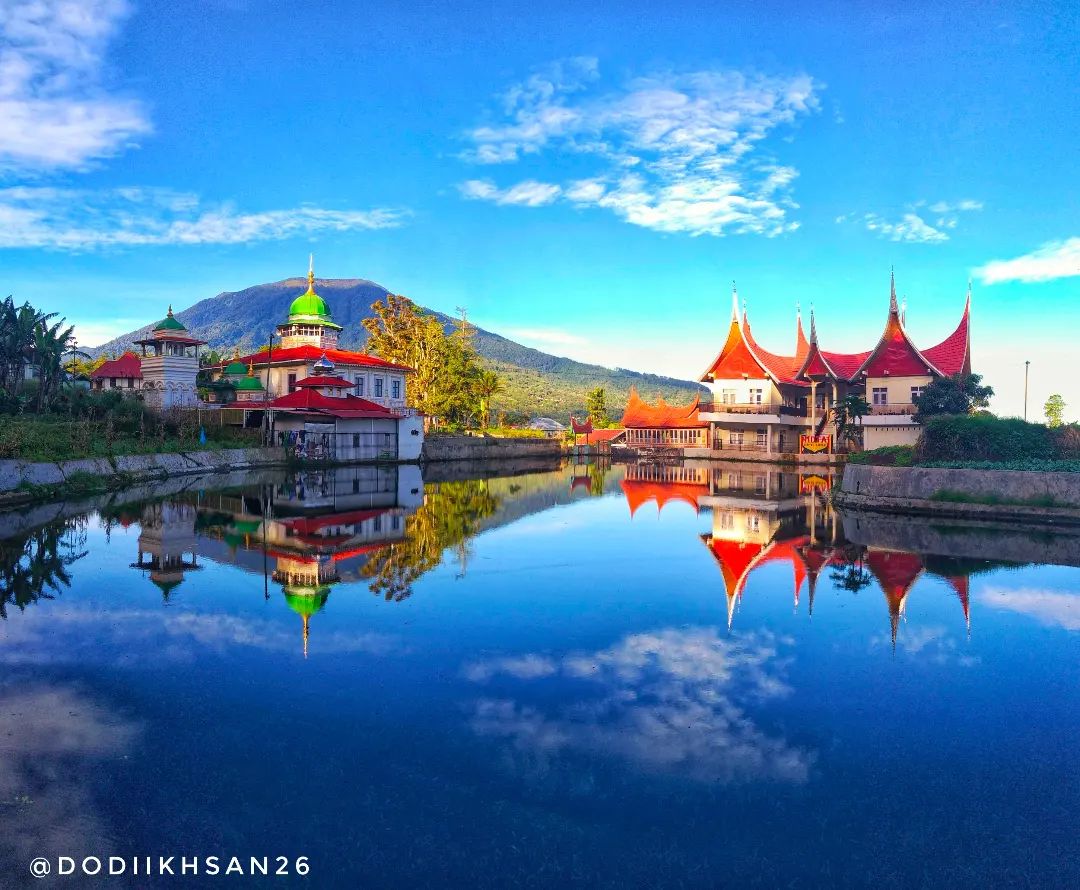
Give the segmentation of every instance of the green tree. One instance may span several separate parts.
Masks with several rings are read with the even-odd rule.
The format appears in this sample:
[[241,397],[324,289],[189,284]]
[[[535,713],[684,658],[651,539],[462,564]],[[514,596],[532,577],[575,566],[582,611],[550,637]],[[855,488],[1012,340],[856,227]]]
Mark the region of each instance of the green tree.
[[496,372],[490,369],[479,372],[476,382],[476,390],[480,403],[481,426],[486,429],[490,424],[491,400],[494,396],[503,391],[504,387],[502,380]]
[[864,397],[857,394],[850,394],[836,402],[831,410],[832,420],[835,426],[837,440],[850,443],[857,440],[862,418],[871,412],[871,407]]
[[915,420],[921,424],[925,418],[938,415],[960,415],[971,414],[980,409],[986,409],[994,393],[992,387],[981,385],[982,377],[977,374],[958,374],[951,377],[934,379],[914,400],[916,409]]
[[1064,411],[1066,404],[1063,398],[1060,394],[1052,394],[1047,400],[1044,406],[1044,411],[1047,421],[1048,426],[1054,428],[1061,427],[1064,422]]
[[595,428],[607,428],[610,424],[606,400],[606,393],[604,387],[598,386],[588,392],[586,400],[586,408],[589,416]]

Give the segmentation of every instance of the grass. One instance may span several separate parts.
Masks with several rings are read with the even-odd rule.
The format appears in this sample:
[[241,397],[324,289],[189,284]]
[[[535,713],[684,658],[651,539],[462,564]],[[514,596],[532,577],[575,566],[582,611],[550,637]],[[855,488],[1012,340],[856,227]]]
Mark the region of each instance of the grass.
[[96,458],[155,453],[169,453],[230,447],[256,447],[261,444],[261,431],[224,426],[205,426],[207,441],[205,445],[199,443],[197,427],[184,435],[174,433],[163,436],[159,434],[140,435],[136,432],[119,431],[107,420],[88,421],[46,418],[3,417],[0,421],[0,459],[14,459],[32,462],[49,462],[87,458]]

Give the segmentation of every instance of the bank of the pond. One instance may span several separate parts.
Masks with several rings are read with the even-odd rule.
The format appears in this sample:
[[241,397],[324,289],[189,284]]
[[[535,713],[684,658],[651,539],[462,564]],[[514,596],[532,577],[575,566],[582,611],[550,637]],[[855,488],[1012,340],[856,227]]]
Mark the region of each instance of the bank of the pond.
[[1080,473],[914,467],[886,467],[850,464],[845,467],[842,484],[834,494],[834,500],[840,507],[888,513],[911,513],[959,518],[1015,519],[1027,522],[1060,523],[1080,523]]
[[563,452],[563,444],[559,439],[503,438],[487,436],[445,435],[433,435],[425,439],[422,451],[422,460],[426,462],[516,460],[531,458],[559,458]]
[[248,448],[239,449],[203,450],[79,459],[55,462],[28,462],[13,460],[0,461],[0,508],[66,497],[85,495],[144,482],[191,475],[287,465],[285,450],[281,448]]

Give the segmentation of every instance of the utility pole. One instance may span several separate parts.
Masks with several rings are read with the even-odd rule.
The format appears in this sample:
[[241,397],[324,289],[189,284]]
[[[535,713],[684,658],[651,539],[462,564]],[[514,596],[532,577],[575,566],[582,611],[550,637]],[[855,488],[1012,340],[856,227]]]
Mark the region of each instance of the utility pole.
[[1024,398],[1024,406],[1023,419],[1027,422],[1028,410],[1028,391],[1029,371],[1030,361],[1026,359],[1025,364]]

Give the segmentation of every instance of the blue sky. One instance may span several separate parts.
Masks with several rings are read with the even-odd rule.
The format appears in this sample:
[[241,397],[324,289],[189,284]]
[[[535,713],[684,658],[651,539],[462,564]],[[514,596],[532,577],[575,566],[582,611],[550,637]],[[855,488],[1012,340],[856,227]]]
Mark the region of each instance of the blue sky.
[[57,310],[78,322],[82,340],[90,344],[221,291],[303,274],[312,250],[320,277],[366,277],[444,312],[464,304],[476,323],[555,353],[616,366],[694,377],[723,341],[734,278],[763,344],[779,352],[791,348],[796,303],[815,308],[824,344],[835,349],[870,348],[882,326],[892,264],[915,341],[929,346],[950,332],[960,314],[968,277],[974,278],[974,361],[998,392],[998,411],[1020,413],[1024,359],[1030,359],[1033,415],[1053,390],[1064,394],[1072,417],[1080,416],[1074,337],[1080,318],[1080,200],[1077,183],[1080,107],[1076,4],[955,3],[951,4],[641,3],[285,3],[244,0],[0,0],[0,291]]

